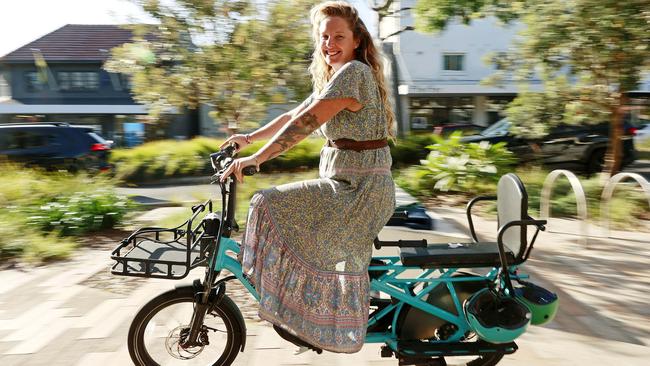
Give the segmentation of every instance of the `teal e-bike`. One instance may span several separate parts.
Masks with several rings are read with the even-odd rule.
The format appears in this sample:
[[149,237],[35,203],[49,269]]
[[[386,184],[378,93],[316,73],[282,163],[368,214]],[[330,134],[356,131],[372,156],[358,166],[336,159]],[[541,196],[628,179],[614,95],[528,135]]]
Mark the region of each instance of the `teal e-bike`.
[[[463,243],[429,243],[425,240],[374,241],[376,252],[390,252],[399,254],[373,257],[369,267],[370,305],[365,342],[381,344],[381,357],[395,357],[400,365],[455,365],[485,366],[497,364],[504,356],[518,350],[514,340],[526,330],[534,314],[518,296],[520,287],[512,284],[528,277],[519,271],[519,266],[528,259],[539,231],[544,229],[545,221],[532,219],[527,213],[528,199],[524,186],[515,174],[507,174],[500,178],[496,196],[474,198],[466,207],[472,241]],[[260,297],[245,275],[237,258],[241,245],[230,237],[238,228],[235,218],[237,183],[232,177],[220,182],[221,173],[234,160],[236,147],[230,146],[209,156],[215,172],[211,182],[220,185],[221,212],[214,211],[211,199],[192,207],[188,220],[175,228],[143,227],[120,242],[111,255],[113,274],[163,279],[183,279],[196,267],[205,267],[203,278],[186,285],[178,286],[153,298],[137,312],[128,332],[128,348],[133,362],[140,366],[183,364],[192,365],[231,365],[240,352],[245,352],[247,332],[243,316],[235,303],[226,293],[227,283],[237,280],[257,301]],[[482,200],[496,200],[499,226],[496,242],[480,242],[474,230],[471,211],[474,204]],[[274,327],[282,337],[319,353],[323,351],[304,343],[281,328]],[[545,321],[550,320],[548,306],[556,306],[558,300],[551,293],[545,308]],[[530,244],[527,239],[527,227],[536,229]],[[252,175],[255,171],[245,170],[243,174]]]

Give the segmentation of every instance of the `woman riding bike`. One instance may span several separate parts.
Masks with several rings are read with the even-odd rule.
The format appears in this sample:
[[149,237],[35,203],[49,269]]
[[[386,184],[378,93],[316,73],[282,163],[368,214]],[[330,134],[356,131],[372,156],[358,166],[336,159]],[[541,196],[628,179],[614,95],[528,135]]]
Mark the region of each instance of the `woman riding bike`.
[[240,183],[243,179],[242,170],[250,165],[256,167],[286,151],[318,129],[328,140],[321,152],[319,178],[284,185],[258,192],[252,199],[240,257],[244,272],[261,296],[259,316],[313,347],[336,352],[352,353],[360,350],[364,342],[368,318],[369,297],[368,268],[372,252],[373,240],[393,213],[395,202],[394,185],[390,170],[392,162],[387,140],[392,134],[394,119],[390,106],[379,53],[356,9],[346,2],[327,2],[313,8],[311,15],[315,48],[310,69],[315,90],[300,106],[247,135],[235,134],[222,145],[235,144],[241,148],[256,140],[271,139],[252,156],[235,160],[222,176],[222,181],[232,174]]

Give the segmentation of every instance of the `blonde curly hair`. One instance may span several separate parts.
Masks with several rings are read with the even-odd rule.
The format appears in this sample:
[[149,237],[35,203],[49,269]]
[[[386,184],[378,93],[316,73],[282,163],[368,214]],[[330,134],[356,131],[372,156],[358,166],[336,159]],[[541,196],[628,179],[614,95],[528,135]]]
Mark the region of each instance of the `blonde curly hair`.
[[320,93],[334,73],[333,68],[327,64],[321,50],[319,29],[321,21],[328,17],[339,17],[345,20],[352,31],[355,40],[359,40],[359,45],[355,51],[355,59],[367,65],[371,68],[374,78],[378,86],[379,92],[386,116],[389,135],[394,138],[395,119],[390,101],[387,87],[384,79],[383,68],[380,51],[375,45],[368,30],[358,14],[357,10],[350,4],[344,1],[328,1],[313,7],[311,11],[312,33],[314,44],[313,60],[309,67],[315,92]]

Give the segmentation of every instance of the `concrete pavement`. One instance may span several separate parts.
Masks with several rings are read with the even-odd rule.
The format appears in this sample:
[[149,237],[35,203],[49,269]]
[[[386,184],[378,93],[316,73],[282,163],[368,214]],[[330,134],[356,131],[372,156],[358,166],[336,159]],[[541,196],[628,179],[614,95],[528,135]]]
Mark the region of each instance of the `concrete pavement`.
[[[576,222],[568,220],[553,220],[549,226],[552,232],[541,233],[531,259],[524,266],[533,281],[558,292],[561,299],[560,311],[555,321],[544,327],[533,327],[517,342],[520,348],[518,352],[505,358],[499,365],[645,365],[650,357],[650,308],[647,304],[650,290],[650,232],[612,232],[617,239],[589,237],[589,249],[585,249],[576,235],[566,233],[578,232]],[[131,365],[125,345],[128,326],[137,309],[157,293],[173,287],[176,281],[157,280],[110,276],[107,270],[110,264],[109,253],[117,238],[98,238],[105,241],[104,249],[83,250],[70,261],[24,270],[13,269],[0,271],[0,365],[73,365]],[[295,347],[278,337],[270,327],[256,318],[255,304],[241,287],[229,286],[229,293],[242,309],[247,323],[249,334],[246,351],[238,356],[235,365],[397,365],[396,359],[382,359],[379,355],[379,345],[368,345],[359,353],[351,355],[324,353],[320,355],[310,352],[293,357]],[[440,206],[430,213],[437,218],[435,231],[413,230],[397,227],[386,227],[379,236],[383,239],[412,238],[441,242],[466,240],[464,211]],[[496,233],[496,221],[478,217],[474,225],[485,240],[494,240]],[[200,271],[187,277],[189,281],[202,276]],[[395,248],[385,248],[381,254],[394,253]],[[407,195],[398,197],[403,204],[410,199]]]

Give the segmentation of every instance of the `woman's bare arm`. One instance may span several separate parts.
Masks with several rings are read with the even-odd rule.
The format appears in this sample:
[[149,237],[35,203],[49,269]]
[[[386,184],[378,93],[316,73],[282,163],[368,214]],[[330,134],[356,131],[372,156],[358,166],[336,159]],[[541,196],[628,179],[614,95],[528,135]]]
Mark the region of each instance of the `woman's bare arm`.
[[290,111],[284,113],[271,121],[264,126],[253,132],[249,135],[252,140],[261,140],[268,139],[272,137],[288,122],[309,106],[304,102],[299,105]]
[[342,98],[341,99],[321,100],[317,100],[289,120],[275,135],[272,139],[254,155],[255,159],[258,164],[276,157],[289,149],[305,138],[343,109],[358,104],[354,98]]
[[[317,100],[308,106],[304,106],[302,110],[298,109],[298,114],[288,119],[271,140],[266,143],[258,152],[253,155],[237,159],[222,173],[221,178],[222,183],[233,173],[238,182],[243,182],[243,175],[242,170],[247,166],[257,166],[258,170],[260,164],[277,156],[289,149],[302,140],[335,115],[342,110],[350,107],[355,110],[359,110],[359,104],[354,98],[341,98],[343,99]],[[275,126],[281,125],[279,118],[273,121]],[[274,128],[263,129],[266,134]]]

